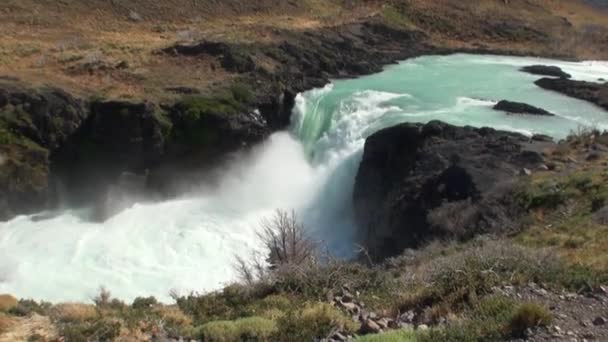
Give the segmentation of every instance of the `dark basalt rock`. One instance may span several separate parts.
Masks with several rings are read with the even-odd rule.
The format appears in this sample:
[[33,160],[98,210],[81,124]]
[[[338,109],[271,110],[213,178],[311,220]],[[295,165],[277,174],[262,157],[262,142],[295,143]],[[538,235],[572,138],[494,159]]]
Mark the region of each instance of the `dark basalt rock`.
[[15,80],[4,78],[0,83],[0,220],[5,220],[17,214],[32,213],[40,210],[46,206],[49,201],[49,156],[51,152],[61,147],[85,120],[87,113],[82,102],[59,89],[47,87],[36,89],[27,87]]
[[571,75],[565,72],[560,68],[556,66],[534,65],[530,66],[527,66],[520,69],[521,71],[536,75],[549,76],[553,76],[561,78],[571,78]]
[[0,119],[2,126],[8,128],[16,134],[27,138],[45,148],[56,149],[76,130],[85,119],[87,114],[83,101],[76,99],[61,89],[46,87],[35,89],[25,86],[20,83],[11,81],[0,81]]
[[515,102],[503,100],[496,104],[493,108],[494,110],[503,111],[512,114],[525,114],[545,116],[553,116],[555,115],[541,108],[536,107],[529,105],[525,103]]
[[361,164],[356,179],[354,190],[354,207],[362,241],[376,259],[380,259],[399,254],[406,248],[412,248],[437,238],[454,238],[467,239],[479,233],[512,231],[518,229],[521,209],[512,194],[522,169],[534,170],[544,161],[538,150],[551,142],[535,142],[522,135],[494,130],[489,128],[456,127],[440,122],[425,124],[402,124],[377,132],[367,139]]
[[552,90],[572,97],[588,101],[608,110],[608,84],[603,84],[583,81],[579,81],[564,79],[543,78],[536,81],[535,84],[540,87],[548,90]]

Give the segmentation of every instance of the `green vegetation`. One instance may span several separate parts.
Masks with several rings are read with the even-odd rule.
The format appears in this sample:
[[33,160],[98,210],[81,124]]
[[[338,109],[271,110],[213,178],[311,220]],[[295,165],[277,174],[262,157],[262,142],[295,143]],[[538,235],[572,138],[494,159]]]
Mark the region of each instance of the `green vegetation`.
[[216,94],[207,96],[197,95],[192,95],[184,96],[176,105],[176,111],[179,115],[181,123],[175,126],[173,131],[174,137],[177,141],[185,141],[187,144],[197,146],[213,146],[219,139],[218,133],[215,128],[210,128],[207,119],[209,115],[234,115],[248,110],[248,104],[253,95],[249,87],[240,83],[235,83],[230,88],[220,91]]
[[409,19],[406,13],[407,9],[406,4],[400,3],[402,4],[389,5],[385,6],[382,11],[382,16],[387,24],[399,28],[411,28],[413,25]]
[[278,320],[279,331],[276,335],[276,340],[283,341],[291,340],[302,341],[318,340],[326,337],[334,328],[338,328],[347,333],[353,333],[358,329],[358,325],[350,318],[333,306],[325,303],[317,303],[313,304],[307,304],[303,309],[291,311]]
[[[608,215],[605,208],[608,204],[608,173],[603,165],[605,160],[600,159],[578,164],[570,163],[569,169],[557,175],[553,172],[535,173],[522,188],[519,197],[529,212],[529,227],[521,232],[516,239],[521,244],[535,248],[548,247],[553,248],[571,264],[575,267],[582,266],[592,268],[604,282],[608,271],[608,256],[604,253],[608,245],[608,228],[606,224]],[[571,154],[589,145],[593,133],[582,133],[571,137],[554,152],[553,156],[557,161],[577,158]],[[597,136],[594,140],[606,139],[606,136]]]
[[250,317],[229,321],[216,321],[205,324],[201,328],[201,336],[204,341],[216,342],[247,341],[251,340],[260,341],[269,341],[272,336],[277,333],[277,324],[272,320],[260,317]]
[[242,83],[233,83],[229,89],[220,91],[216,94],[211,96],[191,95],[185,96],[177,105],[179,110],[183,113],[185,118],[189,124],[195,123],[207,114],[226,115],[233,115],[246,109],[247,104],[252,98],[250,87]]
[[412,342],[417,341],[416,334],[411,330],[401,329],[403,330],[396,330],[383,333],[379,334],[369,335],[359,337],[354,341],[359,342]]
[[33,300],[29,299],[20,299],[16,306],[10,309],[9,312],[11,315],[23,317],[28,316],[32,314],[47,315],[49,311],[53,304],[47,302],[41,301],[43,302],[37,302]]
[[500,341],[523,337],[527,329],[549,325],[552,316],[542,307],[533,303],[527,303],[519,304],[513,300],[499,296],[489,296],[464,313],[464,318],[445,327],[432,330],[418,334],[417,340],[423,342],[466,341]]

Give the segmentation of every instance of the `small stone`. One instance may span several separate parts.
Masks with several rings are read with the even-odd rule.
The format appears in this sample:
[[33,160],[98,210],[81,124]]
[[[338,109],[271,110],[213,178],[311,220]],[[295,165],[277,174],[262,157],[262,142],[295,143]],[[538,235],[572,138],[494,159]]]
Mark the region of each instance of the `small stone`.
[[417,329],[423,331],[427,330],[429,329],[428,325],[424,324],[420,324],[422,325],[417,326]]
[[138,13],[134,11],[130,11],[129,16],[128,15],[129,20],[135,22],[139,22],[143,20],[143,18]]
[[380,332],[381,332],[381,328],[377,323],[370,319],[366,319],[368,320],[365,320],[361,328],[361,332],[365,334],[376,334]]
[[593,320],[593,324],[597,326],[604,325],[608,322],[607,321],[606,318],[599,316]]
[[383,330],[388,328],[389,324],[389,323],[388,319],[384,318],[381,319],[376,321],[376,323],[381,327],[379,328],[383,329]]
[[413,327],[414,326],[410,323],[408,323],[400,322],[398,325],[400,329],[412,329]]
[[374,312],[370,312],[369,314],[369,318],[374,319],[378,318],[377,317],[377,314]]
[[351,302],[343,303],[345,302],[339,302],[340,306],[348,311],[352,313],[358,313],[359,311],[359,307],[355,304]]
[[414,311],[411,311],[411,310],[404,313],[399,316],[399,320],[403,322],[411,323],[414,319],[415,315]]
[[546,164],[542,164],[538,166],[538,169],[542,171],[549,171],[550,169]]
[[336,332],[330,337],[335,341],[347,341],[347,337],[340,333],[341,332]]
[[568,331],[567,330],[566,335],[571,336],[575,336],[575,333],[572,331]]
[[344,292],[344,293],[341,299],[343,303],[344,302],[353,302],[354,300],[354,296],[348,292]]
[[520,171],[520,175],[525,176],[530,176],[532,175],[532,171],[526,168],[524,168]]
[[390,319],[392,320],[388,320],[388,328],[393,329],[400,329],[401,327],[400,323],[396,322],[397,321]]

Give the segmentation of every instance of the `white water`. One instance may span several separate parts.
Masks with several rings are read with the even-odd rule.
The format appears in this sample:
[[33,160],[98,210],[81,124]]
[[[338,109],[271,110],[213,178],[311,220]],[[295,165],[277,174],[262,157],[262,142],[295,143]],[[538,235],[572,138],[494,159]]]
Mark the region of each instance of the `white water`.
[[[102,224],[87,222],[80,211],[59,212],[54,218],[38,221],[33,217],[22,217],[0,224],[0,293],[7,292],[17,296],[56,301],[87,300],[103,285],[121,299],[130,300],[137,296],[153,295],[166,301],[170,290],[203,292],[220,288],[234,279],[233,263],[235,255],[247,256],[259,247],[255,232],[260,219],[271,214],[277,208],[296,209],[316,239],[321,240],[337,255],[349,256],[355,240],[350,201],[352,189],[365,137],[379,129],[404,121],[421,122],[438,119],[461,125],[488,126],[521,132],[525,134],[542,133],[561,138],[583,124],[608,129],[608,113],[590,104],[537,88],[532,82],[539,77],[518,72],[517,67],[533,64],[547,64],[560,66],[575,78],[587,80],[608,79],[608,62],[573,63],[529,58],[454,55],[441,57],[433,56],[410,60],[389,68],[383,73],[354,80],[338,81],[331,85],[298,96],[292,133],[277,133],[255,151],[227,168],[218,189],[190,194],[182,199],[160,203],[138,204]],[[491,106],[500,99],[522,101],[545,108],[558,114],[556,118],[511,116],[491,110]]]

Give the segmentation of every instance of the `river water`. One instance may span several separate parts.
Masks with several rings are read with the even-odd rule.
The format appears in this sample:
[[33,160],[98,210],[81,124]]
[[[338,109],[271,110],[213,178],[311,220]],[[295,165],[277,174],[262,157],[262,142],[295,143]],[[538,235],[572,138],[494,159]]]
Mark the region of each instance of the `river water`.
[[[388,67],[381,73],[351,80],[341,80],[298,96],[290,131],[276,133],[266,142],[227,166],[220,184],[194,191],[172,201],[136,204],[103,223],[91,223],[86,218],[86,209],[67,209],[50,214],[45,220],[36,215],[18,217],[8,222],[0,222],[0,293],[11,293],[19,297],[57,301],[90,300],[102,285],[119,298],[126,300],[151,295],[168,302],[170,290],[182,293],[217,290],[235,279],[234,260],[237,255],[246,257],[261,249],[256,234],[260,220],[272,214],[275,209],[295,210],[314,238],[337,256],[347,257],[352,254],[356,237],[351,208],[352,189],[365,138],[380,129],[402,122],[426,122],[439,119],[457,125],[487,126],[529,134],[542,133],[559,139],[583,127],[608,128],[608,112],[591,104],[538,88],[532,83],[540,77],[517,71],[522,66],[536,64],[557,65],[577,79],[592,81],[608,78],[608,62],[591,61],[579,63],[530,58],[456,54],[448,56],[429,56],[413,59]],[[510,115],[490,109],[496,102],[503,99],[528,103],[556,113],[556,117]]]

